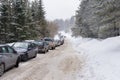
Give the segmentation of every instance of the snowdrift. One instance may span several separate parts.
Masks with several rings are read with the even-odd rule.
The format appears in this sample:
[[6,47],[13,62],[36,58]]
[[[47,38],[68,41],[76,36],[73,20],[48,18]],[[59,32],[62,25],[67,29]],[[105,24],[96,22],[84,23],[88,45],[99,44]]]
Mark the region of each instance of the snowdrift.
[[69,37],[68,35],[69,41],[70,39],[73,44],[74,48],[79,54],[83,55],[86,59],[86,63],[81,75],[81,72],[79,73],[78,80],[120,80],[120,62],[119,64],[120,58],[120,36],[116,37],[109,38],[104,40],[93,39],[87,38],[83,38],[81,37],[77,38]]

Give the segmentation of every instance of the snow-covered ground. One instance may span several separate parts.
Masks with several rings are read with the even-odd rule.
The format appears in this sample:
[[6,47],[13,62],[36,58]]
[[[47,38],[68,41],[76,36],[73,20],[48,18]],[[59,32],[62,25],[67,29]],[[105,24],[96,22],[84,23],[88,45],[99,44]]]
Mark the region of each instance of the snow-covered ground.
[[82,69],[82,73],[81,70],[79,74],[78,75],[78,79],[76,80],[120,80],[120,36],[116,37],[109,38],[107,39],[101,40],[86,38],[78,37],[80,38],[74,38],[72,37],[68,34],[62,33],[67,36],[70,41],[71,41],[73,45],[75,50],[81,55],[85,58],[85,66],[83,70]]

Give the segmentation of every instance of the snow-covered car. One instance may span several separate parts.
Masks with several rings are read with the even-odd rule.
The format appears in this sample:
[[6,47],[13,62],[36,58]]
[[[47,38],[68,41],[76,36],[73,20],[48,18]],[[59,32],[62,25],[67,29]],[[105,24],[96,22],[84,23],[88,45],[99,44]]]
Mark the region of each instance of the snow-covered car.
[[20,55],[11,47],[7,45],[0,45],[0,76],[2,76],[5,70],[6,70],[14,66],[17,67],[19,66],[20,59]]
[[26,61],[30,58],[35,58],[37,56],[38,50],[37,46],[33,43],[29,42],[17,42],[13,44],[15,45],[11,46],[20,54],[21,58],[22,61]]

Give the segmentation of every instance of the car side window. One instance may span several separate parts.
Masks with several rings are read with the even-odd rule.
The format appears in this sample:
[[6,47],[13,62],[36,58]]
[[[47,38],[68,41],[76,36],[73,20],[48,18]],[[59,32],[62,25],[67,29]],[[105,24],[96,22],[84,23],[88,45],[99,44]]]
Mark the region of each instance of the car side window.
[[2,48],[0,46],[0,53],[2,53]]
[[32,44],[30,44],[29,43],[28,48],[32,49]]
[[37,45],[33,43],[33,48],[36,48],[37,46]]
[[11,47],[7,47],[8,51],[8,53],[14,53],[14,51]]
[[7,53],[7,51],[6,47],[2,47],[2,53]]

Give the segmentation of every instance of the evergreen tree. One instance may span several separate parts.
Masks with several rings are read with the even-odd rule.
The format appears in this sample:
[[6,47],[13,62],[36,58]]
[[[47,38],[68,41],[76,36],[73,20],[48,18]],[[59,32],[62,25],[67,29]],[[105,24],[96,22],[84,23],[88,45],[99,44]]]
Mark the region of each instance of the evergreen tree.
[[119,3],[120,5],[120,0],[83,0],[81,4],[80,5],[78,12],[77,10],[76,19],[76,24],[78,31],[79,35],[83,36],[84,37],[89,37],[100,38],[104,38],[116,36],[120,35],[120,26],[119,21],[120,23],[120,16],[119,18],[120,14],[119,15],[120,11],[120,7]]
[[18,41],[22,41],[26,39],[33,39],[41,37],[47,36],[49,31],[48,32],[47,26],[47,22],[45,18],[45,12],[43,7],[42,0],[36,0],[31,3],[29,2],[31,1],[25,0],[0,0],[0,40],[1,38],[0,43],[13,42]]
[[25,25],[26,13],[26,0],[14,0],[13,9],[14,9],[14,13],[15,21],[16,31],[17,33],[16,34],[17,40],[21,40],[19,41],[26,39],[27,37],[26,33],[27,35],[27,30],[26,32],[27,28]]
[[49,35],[48,32],[47,27],[47,23],[45,19],[45,13],[43,5],[42,0],[39,0],[38,3],[39,3],[38,6],[37,16],[38,26],[39,24],[38,30],[40,34],[39,36],[40,36],[44,37]]
[[2,2],[1,0],[0,13],[1,13],[0,18],[0,35],[1,43],[3,43],[8,42],[9,36],[9,31],[10,33],[9,28],[10,22],[10,18],[9,7],[10,9],[9,1],[7,0],[3,0]]

